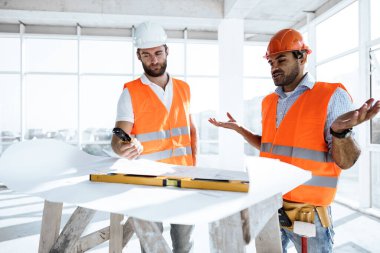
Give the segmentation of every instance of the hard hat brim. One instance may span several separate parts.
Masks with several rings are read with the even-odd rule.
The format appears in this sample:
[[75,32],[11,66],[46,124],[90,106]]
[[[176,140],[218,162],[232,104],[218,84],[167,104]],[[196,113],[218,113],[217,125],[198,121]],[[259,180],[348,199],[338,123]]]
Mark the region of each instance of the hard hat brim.
[[[263,56],[263,58],[268,59],[268,57],[276,54],[288,52],[298,51],[302,51],[300,50],[283,50],[285,51],[281,51],[266,55]],[[308,55],[312,53],[312,50],[307,48],[308,49],[304,49]]]
[[165,45],[164,43],[160,42],[148,42],[144,43],[140,45],[137,46],[136,44],[135,47],[141,49],[145,49],[157,47],[164,45]]

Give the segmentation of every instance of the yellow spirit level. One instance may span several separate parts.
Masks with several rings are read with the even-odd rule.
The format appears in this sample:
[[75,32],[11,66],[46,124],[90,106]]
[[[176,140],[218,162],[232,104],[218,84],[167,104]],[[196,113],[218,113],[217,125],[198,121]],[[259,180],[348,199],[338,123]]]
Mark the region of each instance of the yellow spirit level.
[[248,192],[249,188],[249,181],[233,180],[209,179],[199,178],[195,178],[164,176],[140,175],[133,174],[111,173],[108,174],[90,174],[90,181],[97,182],[119,183],[132,184],[142,185],[159,186],[165,187],[166,186],[170,186],[182,188],[203,189],[208,190],[220,190],[225,191],[244,192]]

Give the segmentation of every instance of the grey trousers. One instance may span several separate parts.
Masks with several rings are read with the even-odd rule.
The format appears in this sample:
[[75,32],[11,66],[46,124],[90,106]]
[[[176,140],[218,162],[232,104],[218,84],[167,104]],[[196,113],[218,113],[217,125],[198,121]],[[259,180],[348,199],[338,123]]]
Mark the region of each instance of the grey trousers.
[[[170,229],[170,233],[172,241],[173,253],[190,253],[192,249],[193,245],[192,237],[191,237],[194,227],[194,225],[186,225],[170,224],[171,228]],[[162,234],[163,230],[163,224],[160,222],[156,222]],[[141,244],[141,252],[144,253],[152,253],[150,252],[146,252],[143,248]]]

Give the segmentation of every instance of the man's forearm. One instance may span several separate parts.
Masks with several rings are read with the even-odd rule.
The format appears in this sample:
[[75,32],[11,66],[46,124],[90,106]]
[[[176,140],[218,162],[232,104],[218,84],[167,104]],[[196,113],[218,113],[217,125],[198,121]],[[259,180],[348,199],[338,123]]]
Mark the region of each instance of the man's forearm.
[[240,134],[248,143],[257,149],[260,150],[261,144],[261,136],[254,134],[254,133],[247,129],[243,126],[239,126],[236,130],[236,132]]
[[192,151],[193,165],[196,166],[197,162],[198,143],[198,133],[197,128],[194,122],[192,115],[189,116],[190,130],[191,145]]
[[198,141],[198,137],[196,128],[192,128],[190,132],[191,142],[192,154],[194,165],[195,166],[196,166],[197,158]]
[[112,138],[111,143],[111,147],[114,152],[119,155],[120,153],[120,149],[119,151],[120,146],[120,142],[119,144],[120,140],[118,138],[113,135]]
[[348,169],[353,166],[359,157],[361,152],[359,145],[356,142],[354,138],[350,137],[341,139],[334,137],[333,136],[332,145],[332,155],[333,159],[338,166],[343,169]]

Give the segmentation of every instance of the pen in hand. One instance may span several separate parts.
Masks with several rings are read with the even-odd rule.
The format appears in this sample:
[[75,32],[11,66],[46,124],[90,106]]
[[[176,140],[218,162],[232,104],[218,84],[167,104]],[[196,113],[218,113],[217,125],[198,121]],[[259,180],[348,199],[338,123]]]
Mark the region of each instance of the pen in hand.
[[119,145],[117,154],[118,154],[123,157],[129,159],[134,159],[138,157],[143,151],[143,147],[139,141],[135,138],[133,138],[122,129],[120,128],[114,128],[113,130],[113,134],[121,140],[121,143]]
[[124,133],[123,129],[119,128],[114,128],[113,130],[113,134],[114,134],[124,142],[129,142],[131,141],[131,137],[125,132]]

